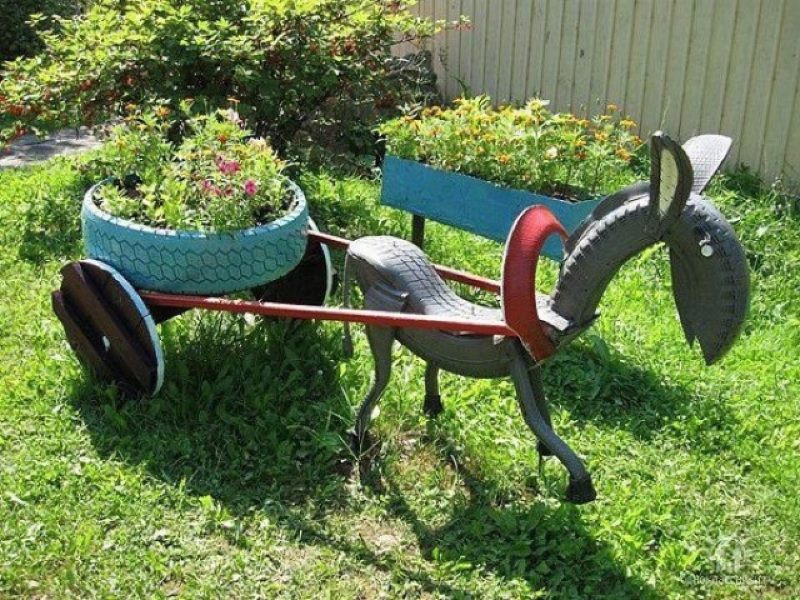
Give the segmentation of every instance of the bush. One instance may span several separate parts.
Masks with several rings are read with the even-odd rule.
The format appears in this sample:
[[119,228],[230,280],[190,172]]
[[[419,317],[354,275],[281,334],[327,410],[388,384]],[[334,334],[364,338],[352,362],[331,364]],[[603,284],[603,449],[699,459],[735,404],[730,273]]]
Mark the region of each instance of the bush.
[[[124,112],[126,106],[164,104],[177,111],[181,100],[190,97],[211,108],[225,106],[234,98],[243,117],[253,124],[257,135],[270,137],[274,146],[282,151],[327,106],[337,102],[347,106],[372,108],[386,103],[397,104],[403,100],[393,95],[388,78],[392,46],[399,40],[431,35],[436,27],[432,22],[412,16],[398,0],[174,0],[99,0],[82,19],[63,23],[58,33],[42,33],[47,52],[9,65],[0,89],[0,108],[13,116],[13,123],[3,131],[6,140],[30,128],[37,132],[79,124],[92,125]],[[373,124],[373,110],[357,111],[357,122],[347,125],[369,131]]]
[[386,138],[388,152],[402,158],[423,162],[442,169],[456,171],[507,186],[570,199],[584,199],[615,190],[633,178],[633,172],[629,166],[643,142],[631,132],[637,126],[630,118],[622,119],[616,106],[609,105],[605,113],[588,120],[565,113],[550,113],[544,100],[532,99],[522,108],[504,107],[496,110],[487,96],[472,98],[456,100],[454,108],[446,110],[434,107],[424,109],[417,116],[407,115],[385,123],[379,129]]
[[0,15],[2,19],[2,27],[0,27],[0,62],[9,61],[21,56],[30,56],[41,50],[42,45],[34,28],[29,22],[34,15],[41,15],[42,19],[39,23],[39,27],[43,29],[52,29],[56,24],[54,16],[72,17],[80,13],[87,3],[85,0],[0,0]]
[[162,108],[157,113],[133,117],[114,128],[104,149],[84,166],[85,170],[116,180],[99,187],[96,198],[100,207],[112,215],[155,227],[207,231],[232,231],[266,223],[280,217],[290,206],[293,196],[282,173],[285,166],[263,138],[253,138],[234,110],[228,110],[195,117],[180,124],[181,142],[175,145],[171,140],[174,124],[168,120],[168,109]]

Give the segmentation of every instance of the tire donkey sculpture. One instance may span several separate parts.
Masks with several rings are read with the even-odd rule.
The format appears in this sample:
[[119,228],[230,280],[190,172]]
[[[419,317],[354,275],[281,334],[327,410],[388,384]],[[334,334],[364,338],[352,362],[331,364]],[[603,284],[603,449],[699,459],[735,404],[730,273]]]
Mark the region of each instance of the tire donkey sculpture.
[[[690,345],[697,339],[707,364],[717,361],[735,341],[747,313],[749,290],[748,272],[744,252],[731,226],[702,192],[727,155],[732,140],[724,136],[706,135],[690,139],[683,147],[660,132],[651,137],[651,181],[637,183],[605,198],[570,237],[544,206],[527,208],[517,219],[509,235],[503,260],[500,310],[464,301],[442,280],[422,251],[411,243],[389,236],[364,237],[352,243],[347,252],[344,279],[345,304],[352,277],[358,282],[368,309],[465,318],[473,320],[504,320],[519,338],[367,325],[367,336],[375,363],[375,380],[358,412],[351,442],[358,457],[369,447],[368,428],[373,410],[390,379],[392,345],[395,339],[426,361],[424,410],[431,418],[443,410],[438,385],[439,369],[478,378],[512,377],[525,421],[537,438],[540,456],[555,455],[569,472],[566,500],[583,504],[597,497],[591,477],[580,458],[552,429],[539,368],[542,361],[587,329],[598,316],[597,307],[608,284],[624,263],[653,244],[664,242],[669,249],[673,292],[683,329]],[[550,295],[534,292],[536,264],[543,243],[553,233],[564,238],[564,258],[556,286]]]

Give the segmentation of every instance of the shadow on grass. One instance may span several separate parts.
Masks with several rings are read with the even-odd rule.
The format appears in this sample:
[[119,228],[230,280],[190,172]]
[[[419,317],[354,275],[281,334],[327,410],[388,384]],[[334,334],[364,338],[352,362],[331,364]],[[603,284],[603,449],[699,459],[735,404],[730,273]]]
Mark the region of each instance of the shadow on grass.
[[667,428],[687,440],[691,449],[708,454],[714,454],[730,449],[738,426],[736,418],[718,397],[698,396],[679,384],[666,382],[655,372],[636,366],[614,357],[602,357],[583,344],[574,344],[558,352],[543,368],[543,379],[548,398],[553,406],[568,409],[570,418],[580,423],[592,423],[603,428],[623,429],[638,439],[648,441]]
[[582,598],[625,598],[654,599],[659,597],[651,587],[629,573],[619,564],[606,544],[594,538],[581,521],[581,508],[565,503],[555,508],[542,502],[528,501],[507,503],[496,500],[504,494],[488,482],[474,476],[466,466],[459,464],[458,474],[466,489],[466,501],[458,505],[448,516],[447,522],[439,526],[432,526],[422,521],[410,506],[396,482],[388,479],[387,492],[391,513],[409,525],[417,538],[425,558],[449,565],[455,569],[480,567],[510,582],[524,580],[534,589],[544,591],[549,597]]
[[235,516],[244,517],[260,510],[303,543],[345,553],[351,559],[448,597],[470,597],[471,589],[458,587],[458,569],[479,567],[510,583],[522,581],[558,596],[654,597],[650,589],[624,572],[607,546],[595,540],[582,523],[579,510],[567,504],[554,508],[541,502],[499,503],[492,485],[461,471],[469,499],[454,509],[445,525],[429,526],[415,514],[397,483],[387,476],[382,501],[391,516],[409,524],[428,563],[434,563],[432,569],[404,561],[402,554],[378,552],[356,536],[338,534],[328,523],[350,513],[352,500],[342,468],[349,456],[341,438],[352,421],[351,408],[340,388],[337,364],[341,359],[339,332],[308,323],[294,324],[279,322],[247,327],[243,318],[205,314],[180,317],[181,321],[161,328],[168,357],[166,384],[157,399],[116,399],[115,388],[81,380],[72,398],[100,454],[144,467],[152,476],[198,496],[211,496]]
[[280,322],[247,326],[243,318],[203,314],[191,314],[180,318],[185,322],[169,324],[161,330],[167,357],[166,383],[157,397],[150,399],[117,399],[115,387],[90,382],[85,376],[73,399],[90,432],[95,446],[102,454],[145,466],[158,479],[185,487],[191,494],[215,497],[233,514],[242,514],[262,506],[266,500],[294,505],[318,494],[333,502],[346,479],[337,471],[346,451],[341,436],[350,420],[350,408],[340,389],[336,366],[340,356],[340,338],[309,322],[295,324]]

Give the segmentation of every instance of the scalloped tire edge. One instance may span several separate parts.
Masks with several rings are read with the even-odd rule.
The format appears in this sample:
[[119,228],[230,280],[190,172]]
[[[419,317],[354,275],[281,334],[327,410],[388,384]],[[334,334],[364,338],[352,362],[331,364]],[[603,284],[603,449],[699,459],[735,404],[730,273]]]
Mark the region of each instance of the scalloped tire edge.
[[309,216],[304,193],[294,182],[288,182],[295,196],[295,204],[289,213],[274,221],[260,226],[228,233],[212,233],[154,228],[116,217],[100,209],[93,200],[96,191],[106,180],[91,187],[84,196],[81,213],[81,220],[85,251],[88,257],[106,263],[121,273],[135,288],[180,294],[225,294],[248,289],[274,280],[291,271],[301,260],[306,247]]

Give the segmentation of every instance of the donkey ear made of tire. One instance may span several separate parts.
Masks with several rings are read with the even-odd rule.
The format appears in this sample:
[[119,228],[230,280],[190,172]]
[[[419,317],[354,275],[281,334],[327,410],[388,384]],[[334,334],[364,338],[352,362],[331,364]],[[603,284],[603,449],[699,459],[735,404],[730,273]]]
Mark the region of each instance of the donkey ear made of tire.
[[693,170],[688,156],[679,144],[662,132],[657,132],[651,136],[650,210],[647,229],[656,239],[660,239],[663,235],[678,218],[686,205],[690,195],[693,183]]

